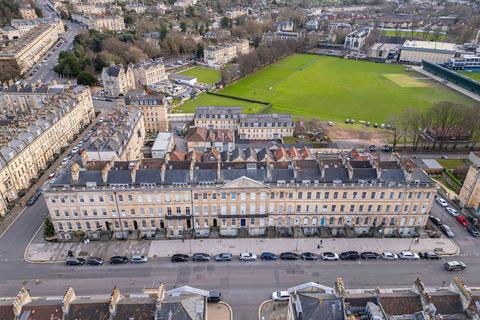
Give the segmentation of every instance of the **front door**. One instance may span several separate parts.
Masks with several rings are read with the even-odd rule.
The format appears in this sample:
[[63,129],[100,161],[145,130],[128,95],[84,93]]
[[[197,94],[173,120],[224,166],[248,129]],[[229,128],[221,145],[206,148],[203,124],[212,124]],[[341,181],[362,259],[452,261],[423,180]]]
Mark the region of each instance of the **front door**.
[[187,229],[191,229],[191,219],[187,219],[186,221],[187,227]]
[[134,220],[133,223],[134,229],[137,230],[138,230],[138,224],[136,220]]
[[245,227],[246,225],[246,219],[242,218],[240,222],[241,227]]
[[213,227],[217,227],[217,219],[213,219]]

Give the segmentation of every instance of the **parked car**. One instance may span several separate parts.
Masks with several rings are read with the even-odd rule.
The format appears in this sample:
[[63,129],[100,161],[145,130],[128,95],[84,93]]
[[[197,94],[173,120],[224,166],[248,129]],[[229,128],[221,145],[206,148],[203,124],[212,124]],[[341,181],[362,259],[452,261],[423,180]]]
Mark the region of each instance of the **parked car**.
[[405,260],[419,260],[420,258],[418,254],[410,251],[401,251],[399,255],[399,258]]
[[232,254],[230,253],[221,253],[216,256],[215,257],[215,261],[223,262],[224,261],[231,261],[232,257]]
[[[388,152],[386,153],[393,151],[393,150],[389,145],[385,145],[382,147],[382,151],[384,152]],[[376,124],[377,126],[378,128],[378,124]]]
[[261,255],[261,259],[264,260],[277,260],[277,255],[274,254],[270,252],[263,252]]
[[379,259],[380,255],[377,253],[368,251],[366,252],[362,252],[360,255],[361,258],[366,260],[373,259]]
[[98,257],[91,257],[87,259],[86,264],[89,265],[99,266],[103,264],[103,259]]
[[454,238],[455,236],[455,235],[451,228],[448,226],[444,224],[442,224],[441,226],[440,224],[440,229],[445,233],[448,238]]
[[369,151],[372,152],[376,152],[377,149],[375,145],[370,145],[368,148]]
[[54,172],[48,175],[48,179],[51,179],[56,176],[54,175],[57,173]]
[[28,205],[26,206],[30,206],[34,204],[40,196],[41,194],[41,192],[40,191],[36,191],[28,200],[26,204]]
[[446,262],[444,265],[444,269],[448,271],[454,271],[463,270],[467,267],[466,266],[463,262],[459,261],[449,261],[451,262]]
[[135,255],[130,259],[131,263],[144,263],[148,262],[148,257],[143,255]]
[[257,260],[257,256],[253,253],[249,252],[241,252],[239,256],[240,261],[255,261]]
[[451,216],[456,217],[460,215],[458,211],[455,209],[451,207],[447,207],[445,208],[446,210]]
[[474,237],[479,237],[480,235],[480,234],[479,230],[475,228],[472,224],[468,224],[467,227],[466,226],[468,232]]
[[189,260],[189,259],[188,255],[182,254],[173,254],[171,258],[171,262],[188,262]]
[[455,217],[458,223],[465,227],[469,225],[469,223],[465,218],[463,215],[459,215]]
[[441,205],[442,207],[446,207],[448,206],[448,202],[444,199],[441,197],[437,196],[436,199],[437,203]]
[[73,257],[67,257],[67,258],[65,262],[66,265],[84,265],[85,263],[85,259],[81,258]]
[[280,254],[280,259],[283,260],[297,260],[299,259],[299,255],[293,252],[284,252]]
[[426,252],[420,255],[423,259],[432,260],[439,260],[441,258],[437,253],[433,252]]
[[331,121],[329,121],[327,122],[328,126],[334,126],[334,123]]
[[342,252],[339,257],[340,257],[341,260],[358,260],[360,258],[360,254],[356,251],[345,251],[347,252]]
[[61,163],[62,165],[66,165],[70,160],[69,158],[64,158]]
[[435,225],[439,226],[441,223],[441,219],[435,216],[429,216],[429,220]]
[[398,255],[392,252],[387,251],[382,253],[381,258],[384,260],[396,260],[398,259]]
[[79,147],[77,146],[76,146],[72,149],[72,153],[77,153],[79,151]]
[[339,257],[337,253],[331,252],[323,252],[321,256],[322,260],[333,261],[339,260]]
[[217,290],[213,290],[209,291],[209,294],[207,298],[207,302],[213,303],[217,303],[221,301],[221,292]]
[[128,263],[129,259],[127,257],[123,256],[114,256],[110,258],[110,264],[123,264]]
[[208,262],[210,259],[210,255],[205,253],[195,253],[194,255],[193,253],[191,260],[195,262]]
[[309,252],[305,252],[301,254],[301,259],[304,260],[309,260],[314,261],[318,260],[318,256],[316,254]]
[[272,293],[272,300],[277,301],[288,300],[289,298],[289,296],[288,291],[276,291]]

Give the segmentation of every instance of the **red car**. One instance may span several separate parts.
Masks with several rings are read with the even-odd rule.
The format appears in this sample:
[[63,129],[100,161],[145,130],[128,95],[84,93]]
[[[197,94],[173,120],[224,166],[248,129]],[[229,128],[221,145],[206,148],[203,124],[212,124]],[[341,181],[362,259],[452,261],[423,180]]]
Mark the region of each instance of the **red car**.
[[466,227],[469,223],[468,222],[465,218],[464,216],[460,215],[456,217],[457,222]]

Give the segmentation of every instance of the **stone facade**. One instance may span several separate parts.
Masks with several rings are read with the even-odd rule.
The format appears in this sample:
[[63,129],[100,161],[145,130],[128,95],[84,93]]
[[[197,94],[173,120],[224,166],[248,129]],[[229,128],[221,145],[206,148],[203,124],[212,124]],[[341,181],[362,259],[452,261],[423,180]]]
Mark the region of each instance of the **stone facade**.
[[0,175],[1,179],[0,188],[0,215],[5,215],[7,203],[16,200],[20,190],[28,189],[32,179],[38,178],[40,172],[48,167],[50,161],[54,160],[65,144],[70,141],[90,123],[94,116],[94,110],[89,88],[80,86],[74,87],[48,86],[30,87],[13,87],[3,87],[0,91],[0,103],[3,107],[0,123],[2,128],[0,148]]
[[461,207],[465,207],[472,208],[478,213],[480,213],[480,171],[478,167],[474,166],[470,166],[470,168],[465,179],[459,195]]
[[292,230],[300,227],[305,234],[315,234],[322,228],[328,228],[334,233],[350,228],[358,233],[370,232],[375,228],[386,234],[396,232],[403,234],[412,234],[416,228],[424,228],[436,190],[436,184],[419,169],[407,171],[394,162],[362,161],[351,161],[338,155],[330,159],[312,156],[308,150],[284,149],[273,150],[242,150],[241,157],[239,152],[206,152],[192,151],[185,154],[174,151],[163,160],[149,159],[136,164],[108,162],[82,163],[83,170],[76,164],[68,171],[57,177],[45,192],[45,199],[58,236],[69,239],[75,230],[83,230],[88,234],[98,232],[116,232],[117,236],[131,232],[138,232],[147,237],[160,236],[170,238],[180,238],[189,233],[200,237],[209,235],[211,228],[217,229],[222,236],[235,236],[242,232],[252,235],[265,235],[267,228]]
[[240,55],[249,54],[249,40],[242,39],[234,42],[221,44],[216,46],[210,46],[204,49],[204,60],[210,67],[214,67],[218,68],[225,64],[230,62],[234,59]]
[[127,95],[125,99],[125,104],[128,105],[134,106],[140,110],[142,114],[145,125],[145,129],[147,133],[154,134],[161,132],[168,131],[169,127],[167,107],[167,103],[163,95],[134,95]]
[[144,145],[145,131],[143,116],[141,112],[135,108],[129,107],[120,107],[107,114],[104,118],[103,122],[99,124],[96,131],[90,138],[90,143],[85,152],[88,160],[101,160],[130,161],[137,160],[142,158],[141,149]]
[[29,30],[27,34],[11,41],[4,47],[0,49],[0,71],[8,74],[17,68],[20,73],[21,74],[25,73],[28,69],[41,60],[46,52],[57,42],[59,34],[55,25],[40,25]]

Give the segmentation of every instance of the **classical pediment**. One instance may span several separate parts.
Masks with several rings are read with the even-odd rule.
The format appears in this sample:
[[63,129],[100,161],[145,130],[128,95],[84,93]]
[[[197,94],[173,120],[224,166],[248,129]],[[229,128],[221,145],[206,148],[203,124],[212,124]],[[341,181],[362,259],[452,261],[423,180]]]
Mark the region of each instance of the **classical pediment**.
[[243,176],[232,181],[228,182],[218,189],[225,189],[240,188],[238,189],[247,188],[264,188],[268,187],[264,184],[260,182],[254,180],[245,176]]

